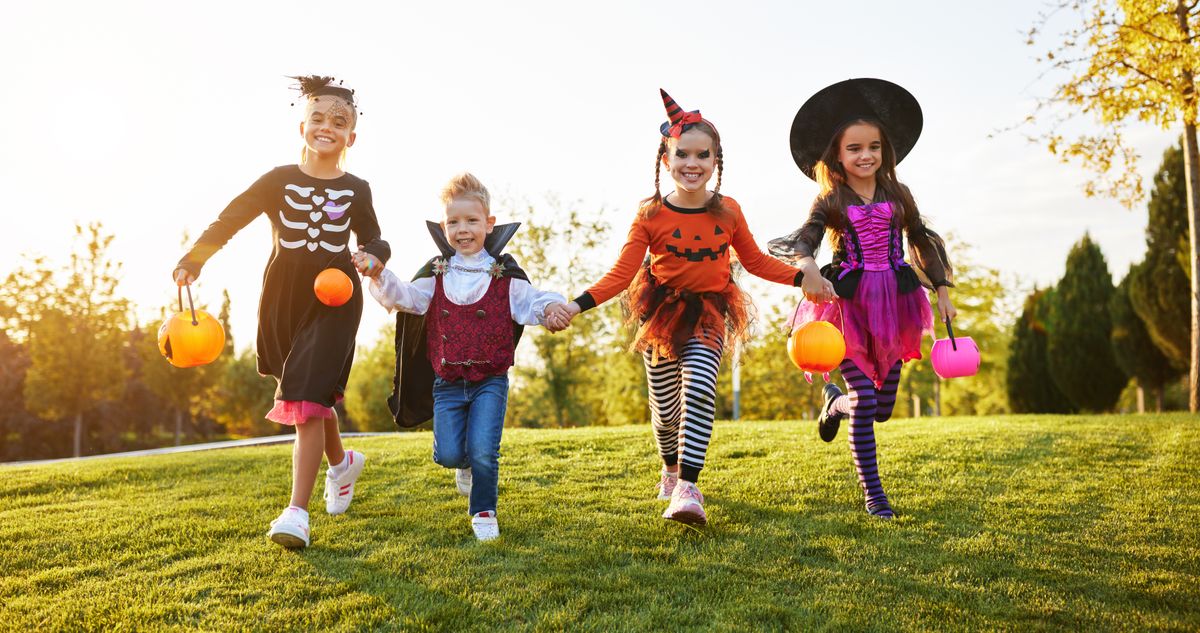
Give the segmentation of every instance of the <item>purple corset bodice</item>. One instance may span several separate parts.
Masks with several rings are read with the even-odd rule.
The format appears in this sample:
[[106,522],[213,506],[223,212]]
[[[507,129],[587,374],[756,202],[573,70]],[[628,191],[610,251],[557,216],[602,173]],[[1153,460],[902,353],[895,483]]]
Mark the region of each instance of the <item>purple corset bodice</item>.
[[838,278],[843,277],[852,270],[881,271],[894,270],[907,265],[904,261],[900,234],[892,225],[893,208],[891,202],[879,202],[860,206],[848,206],[846,211],[851,229],[843,236],[843,242],[846,246],[846,259],[841,263],[842,271]]

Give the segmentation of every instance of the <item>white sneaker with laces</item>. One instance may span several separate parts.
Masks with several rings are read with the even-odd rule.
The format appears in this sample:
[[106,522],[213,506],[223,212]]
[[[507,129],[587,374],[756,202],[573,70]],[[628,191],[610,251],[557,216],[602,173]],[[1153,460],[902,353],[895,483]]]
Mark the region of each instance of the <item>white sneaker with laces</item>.
[[270,540],[287,548],[304,548],[310,545],[310,537],[308,513],[300,508],[289,506],[280,515],[277,519],[271,522],[271,527],[267,534]]
[[338,475],[333,468],[329,468],[326,473],[324,495],[328,514],[334,515],[346,512],[353,498],[355,483],[365,466],[366,456],[356,451],[346,450],[344,459],[346,466]]
[[477,539],[481,542],[490,541],[499,538],[500,533],[495,511],[483,511],[473,516],[471,522],[472,528]]
[[657,500],[670,500],[673,492],[678,482],[678,472],[671,473],[664,469],[661,472],[661,478],[657,488],[658,493]]
[[455,478],[456,487],[460,495],[469,497],[472,489],[473,479],[471,467],[456,469]]
[[664,513],[663,518],[691,525],[697,525],[702,526],[706,524],[706,514],[703,507],[704,498],[695,484],[681,479],[677,484],[673,492],[670,504]]

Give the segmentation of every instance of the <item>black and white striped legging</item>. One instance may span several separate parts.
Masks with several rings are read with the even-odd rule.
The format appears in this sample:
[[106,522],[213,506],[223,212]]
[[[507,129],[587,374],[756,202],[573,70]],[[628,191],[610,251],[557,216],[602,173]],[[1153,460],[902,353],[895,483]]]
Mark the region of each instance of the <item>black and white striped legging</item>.
[[711,438],[715,411],[716,383],[722,354],[723,340],[716,340],[716,350],[695,337],[684,345],[678,358],[667,360],[659,358],[657,364],[652,364],[652,352],[647,352],[645,356],[651,418],[659,451],[664,463],[669,466],[680,464],[680,478],[695,483],[704,464],[706,452]]

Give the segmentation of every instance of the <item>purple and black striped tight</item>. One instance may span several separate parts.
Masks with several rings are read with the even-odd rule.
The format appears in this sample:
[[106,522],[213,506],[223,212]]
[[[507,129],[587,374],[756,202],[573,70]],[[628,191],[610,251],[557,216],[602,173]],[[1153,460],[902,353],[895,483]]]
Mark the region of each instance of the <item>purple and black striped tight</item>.
[[877,390],[871,380],[850,360],[844,360],[839,367],[847,387],[847,394],[837,398],[831,408],[850,417],[849,443],[859,480],[864,492],[867,509],[873,514],[890,517],[894,516],[879,478],[874,431],[874,423],[886,421],[891,417],[896,400],[902,362],[898,361],[891,369],[881,388]]

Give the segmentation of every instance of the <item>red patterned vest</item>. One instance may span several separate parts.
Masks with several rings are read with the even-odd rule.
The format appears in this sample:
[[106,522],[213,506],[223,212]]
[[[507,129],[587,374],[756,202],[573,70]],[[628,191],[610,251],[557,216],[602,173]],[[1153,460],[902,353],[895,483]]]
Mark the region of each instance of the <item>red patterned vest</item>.
[[445,381],[461,380],[478,381],[490,376],[504,374],[514,361],[513,321],[510,308],[509,293],[510,277],[494,278],[481,299],[471,305],[458,305],[449,300],[444,291],[442,274],[436,274],[433,296],[426,317],[428,358],[435,373]]

